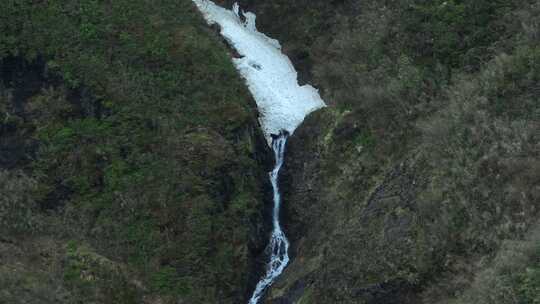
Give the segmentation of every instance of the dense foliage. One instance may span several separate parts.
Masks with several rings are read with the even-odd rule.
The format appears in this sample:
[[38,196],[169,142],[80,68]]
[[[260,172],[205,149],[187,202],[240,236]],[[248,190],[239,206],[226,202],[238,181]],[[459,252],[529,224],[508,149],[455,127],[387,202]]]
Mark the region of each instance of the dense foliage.
[[[199,16],[190,0],[138,1],[34,1],[9,0],[0,2],[0,68],[0,140],[0,177],[0,241],[23,247],[19,239],[49,239],[58,245],[45,261],[27,263],[23,253],[18,262],[26,266],[20,269],[1,262],[0,301],[36,303],[31,294],[33,287],[13,288],[20,277],[66,292],[61,300],[52,295],[49,303],[141,303],[142,299],[150,301],[201,303],[236,303],[245,297],[254,248],[260,246],[262,193],[259,175],[264,172],[260,155],[256,156],[260,138],[250,100],[222,44]],[[50,283],[27,269],[56,264],[49,272]],[[27,292],[13,301],[14,295]]]

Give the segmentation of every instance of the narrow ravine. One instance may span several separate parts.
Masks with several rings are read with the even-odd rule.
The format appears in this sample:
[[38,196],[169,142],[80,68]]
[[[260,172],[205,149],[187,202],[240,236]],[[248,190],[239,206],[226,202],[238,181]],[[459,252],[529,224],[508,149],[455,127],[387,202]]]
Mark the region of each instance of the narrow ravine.
[[287,139],[302,122],[306,116],[312,112],[325,106],[324,102],[315,88],[309,85],[299,86],[297,73],[288,57],[281,52],[281,47],[278,41],[258,32],[256,25],[256,17],[253,13],[241,11],[238,5],[234,4],[231,11],[219,6],[208,0],[193,0],[209,24],[218,24],[222,35],[229,44],[239,54],[241,58],[233,58],[233,62],[246,83],[257,104],[260,124],[268,144],[272,147],[275,157],[275,167],[270,173],[270,179],[273,189],[272,231],[268,246],[270,258],[264,275],[257,284],[248,304],[258,304],[260,300],[268,289],[283,272],[289,262],[289,243],[281,226],[280,220],[281,196],[279,189],[279,173],[284,161],[285,151]]
[[280,222],[281,194],[279,188],[279,173],[284,161],[286,145],[288,134],[285,132],[273,139],[272,148],[274,152],[275,162],[274,168],[269,174],[273,192],[272,231],[269,244],[270,254],[270,258],[265,275],[257,284],[252,296],[249,301],[249,304],[257,304],[259,300],[266,290],[284,270],[289,261],[288,248],[289,250],[289,242],[282,229]]

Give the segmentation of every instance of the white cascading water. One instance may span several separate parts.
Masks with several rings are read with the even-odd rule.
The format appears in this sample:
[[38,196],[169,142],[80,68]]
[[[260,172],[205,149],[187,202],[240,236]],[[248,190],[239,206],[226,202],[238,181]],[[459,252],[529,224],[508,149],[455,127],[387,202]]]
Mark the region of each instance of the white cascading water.
[[285,147],[287,139],[302,122],[308,114],[326,105],[315,88],[309,85],[298,85],[297,73],[288,57],[282,53],[279,42],[259,32],[256,27],[256,17],[253,13],[241,11],[238,5],[234,4],[231,11],[219,6],[209,0],[192,0],[209,24],[218,24],[220,28],[220,33],[230,45],[241,56],[232,60],[240,75],[244,78],[249,89],[256,102],[259,114],[259,119],[262,130],[268,143],[274,149],[276,164],[270,175],[274,193],[273,222],[273,229],[269,245],[270,253],[270,260],[267,266],[266,273],[258,283],[248,304],[257,304],[268,288],[284,270],[289,261],[288,251],[289,243],[280,225],[279,216],[281,201],[278,185],[279,172],[284,160]]
[[266,290],[284,270],[289,261],[288,249],[289,247],[289,242],[281,228],[280,219],[281,195],[279,189],[279,173],[284,161],[285,150],[287,139],[286,132],[282,134],[274,138],[272,144],[272,148],[274,152],[275,160],[275,165],[273,169],[269,174],[273,190],[273,207],[272,218],[273,228],[269,244],[270,254],[270,260],[267,266],[266,273],[263,278],[259,281],[248,304],[257,304],[259,300]]

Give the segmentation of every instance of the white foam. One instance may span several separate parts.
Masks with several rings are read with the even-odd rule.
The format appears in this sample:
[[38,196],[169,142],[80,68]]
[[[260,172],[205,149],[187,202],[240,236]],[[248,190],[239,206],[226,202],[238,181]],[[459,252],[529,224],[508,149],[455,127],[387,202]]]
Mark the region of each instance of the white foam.
[[[271,134],[278,135],[283,129],[292,134],[308,114],[326,105],[315,88],[309,85],[299,86],[297,79],[297,73],[288,57],[283,54],[279,42],[257,31],[255,22],[256,18],[255,14],[248,12],[241,12],[236,3],[231,11],[221,7],[208,0],[193,0],[209,24],[218,24],[221,28],[221,34],[242,57],[233,59],[234,64],[246,82],[256,102],[260,115],[260,125],[270,146],[272,142]],[[240,20],[242,15],[246,21]]]

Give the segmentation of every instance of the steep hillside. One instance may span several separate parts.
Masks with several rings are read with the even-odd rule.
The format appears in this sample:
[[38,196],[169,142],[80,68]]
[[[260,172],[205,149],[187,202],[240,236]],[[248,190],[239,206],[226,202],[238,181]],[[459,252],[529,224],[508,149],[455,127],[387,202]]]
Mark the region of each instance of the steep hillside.
[[[291,242],[291,263],[269,292],[264,303],[297,304],[503,304],[540,304],[540,2],[536,0],[364,0],[240,0],[241,7],[256,12],[258,29],[279,40],[300,73],[300,80],[317,86],[329,107],[310,115],[289,140],[282,182],[285,231]],[[259,129],[253,101],[229,59],[234,56],[213,28],[207,26],[190,0],[125,1],[63,0],[36,1],[4,0],[0,4],[0,303],[74,303],[245,304],[262,270],[269,225],[268,147]],[[231,6],[234,1],[220,0],[215,3]]]
[[266,236],[263,214],[266,197],[267,145],[259,130],[253,103],[230,61],[225,46],[205,23],[189,0],[137,1],[10,1],[0,2],[0,268],[0,303],[238,303],[244,301],[254,280],[255,257],[265,248]]
[[538,215],[540,199],[540,90],[539,2],[532,1],[243,1],[258,14],[259,29],[279,39],[306,79],[322,90],[324,99],[333,106],[308,118],[291,140],[287,161],[286,220],[295,258],[268,297],[267,303],[533,303],[540,300]]

